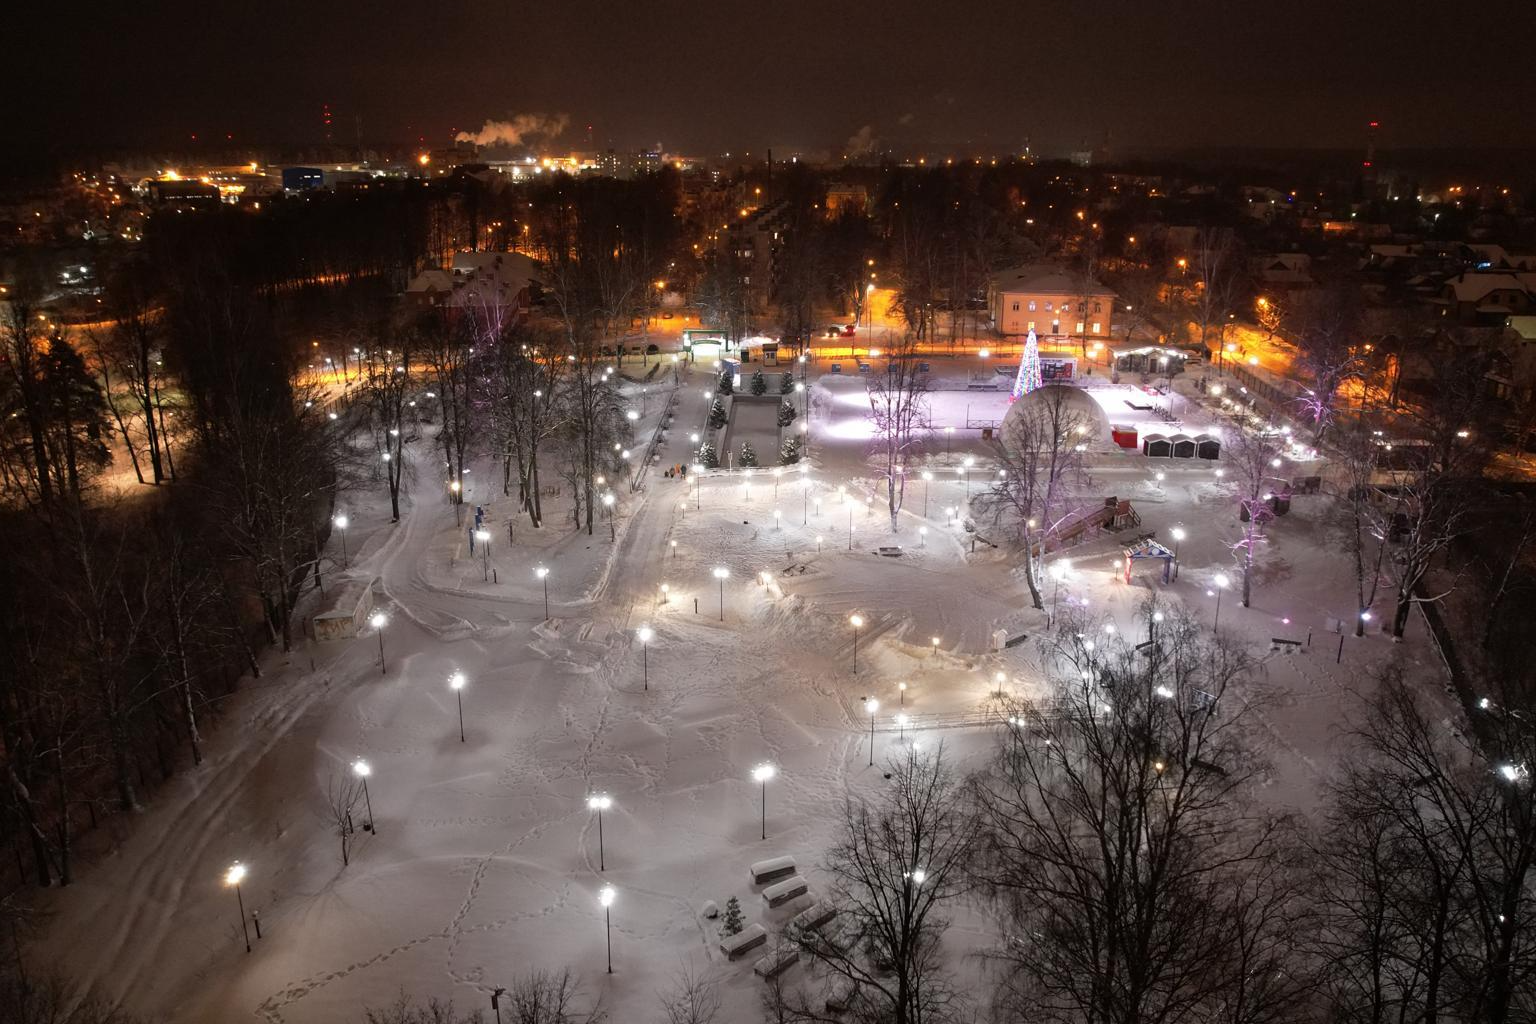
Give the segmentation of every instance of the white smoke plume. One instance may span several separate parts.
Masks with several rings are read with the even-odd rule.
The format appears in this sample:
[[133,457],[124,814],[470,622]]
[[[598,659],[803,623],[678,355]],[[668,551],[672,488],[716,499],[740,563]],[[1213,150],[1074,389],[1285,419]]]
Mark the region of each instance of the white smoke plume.
[[874,152],[878,140],[875,136],[872,125],[866,124],[847,140],[845,147],[848,156],[852,158],[867,156]]
[[552,138],[564,132],[569,124],[569,116],[563,113],[551,115],[537,113],[517,114],[507,120],[488,120],[478,132],[461,131],[455,137],[458,142],[471,142],[482,147],[495,145],[516,146],[535,138]]

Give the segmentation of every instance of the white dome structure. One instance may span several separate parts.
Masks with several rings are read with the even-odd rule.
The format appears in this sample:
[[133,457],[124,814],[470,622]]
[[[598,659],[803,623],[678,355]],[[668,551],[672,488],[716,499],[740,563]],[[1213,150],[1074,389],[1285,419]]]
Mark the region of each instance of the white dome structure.
[[1036,389],[1022,396],[1011,405],[1000,426],[1000,439],[1006,448],[1014,448],[1032,433],[1038,439],[1037,443],[1047,443],[1061,426],[1081,436],[1081,442],[1093,447],[1109,440],[1110,426],[1106,413],[1096,400],[1082,389],[1070,385],[1050,384]]

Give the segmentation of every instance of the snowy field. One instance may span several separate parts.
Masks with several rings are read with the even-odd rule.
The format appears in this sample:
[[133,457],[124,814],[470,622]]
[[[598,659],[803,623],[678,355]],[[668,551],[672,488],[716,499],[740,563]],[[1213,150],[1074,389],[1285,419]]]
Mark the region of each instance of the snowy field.
[[[769,911],[747,878],[750,862],[792,854],[815,892],[845,796],[878,793],[899,738],[944,746],[963,764],[990,749],[994,672],[1018,695],[1043,694],[1032,643],[993,654],[990,636],[1040,632],[1016,558],[973,542],[962,517],[945,515],[987,485],[986,447],[965,423],[1002,418],[1007,394],[942,391],[932,397],[931,484],[909,481],[905,511],[894,533],[865,458],[869,408],[859,380],[827,377],[812,387],[808,469],[670,480],[654,470],[595,534],[572,533],[556,514],[543,532],[517,522],[489,464],[471,473],[495,538],[484,562],[435,488],[420,486],[401,524],[389,525],[385,491],[348,495],[350,579],[379,582],[389,623],[380,637],[299,646],[233,697],[200,768],[187,770],[159,794],[122,848],[63,893],[45,895],[47,959],[134,1009],[187,1022],[312,1022],[349,1020],[405,991],[487,1010],[491,991],[532,969],[570,967],[624,1024],[663,1020],[657,995],[685,961],[721,984],[725,1021],[755,1021],[762,984],[745,960],[726,963],[700,904],[740,896],[748,920],[778,927],[806,903]],[[1307,810],[1336,757],[1337,733],[1371,667],[1396,657],[1438,691],[1439,672],[1417,620],[1406,644],[1325,634],[1325,620],[1352,615],[1351,583],[1329,529],[1327,498],[1302,496],[1269,530],[1251,609],[1225,593],[1220,626],[1248,640],[1264,663],[1249,692],[1273,762],[1264,791],[1274,804]],[[1239,524],[1214,462],[1146,460],[1098,440],[1089,474],[1096,494],[1131,499],[1148,531],[1185,527],[1179,580],[1166,587],[1146,568],[1128,586],[1113,570],[1117,537],[1105,533],[1068,552],[1075,570],[1053,599],[1082,601],[1130,636],[1143,632],[1134,610],[1149,587],[1214,617],[1213,576],[1232,569]],[[348,867],[325,817],[325,786],[361,757],[371,762],[369,798],[378,828],[353,846]],[[687,374],[660,464],[689,462],[688,433],[704,420],[709,374]],[[944,943],[963,979],[995,934],[981,907],[959,911]],[[245,908],[259,911],[263,934],[245,954],[234,896],[220,881],[233,860],[246,864]],[[1125,388],[1091,382],[1112,422],[1163,423],[1124,407]],[[767,840],[759,839],[761,793],[750,772],[764,761],[779,767],[767,790]],[[612,913],[614,974],[606,974],[602,884],[618,890]],[[1186,429],[1217,427],[1183,382]],[[1299,655],[1268,654],[1271,636],[1312,641]],[[585,797],[610,793],[601,842]],[[638,430],[647,436],[664,406],[652,388]],[[450,674],[465,674],[463,742]],[[881,701],[871,757],[866,695]],[[863,616],[855,673],[849,614]],[[535,567],[549,567],[549,619]],[[874,555],[884,544],[902,544],[901,559]],[[635,635],[641,625],[656,632],[644,652]],[[888,711],[913,716],[903,734]],[[975,457],[970,479],[953,468]]]

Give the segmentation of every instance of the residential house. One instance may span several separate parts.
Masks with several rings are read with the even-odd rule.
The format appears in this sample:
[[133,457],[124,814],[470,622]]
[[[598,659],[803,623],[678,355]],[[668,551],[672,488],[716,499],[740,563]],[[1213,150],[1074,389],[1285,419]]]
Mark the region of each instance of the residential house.
[[1030,264],[994,273],[988,280],[987,302],[993,329],[1004,336],[1024,335],[1033,329],[1041,339],[1062,338],[1072,336],[1106,340],[1111,336],[1115,293],[1100,283],[1083,275],[1069,272],[1053,264]]

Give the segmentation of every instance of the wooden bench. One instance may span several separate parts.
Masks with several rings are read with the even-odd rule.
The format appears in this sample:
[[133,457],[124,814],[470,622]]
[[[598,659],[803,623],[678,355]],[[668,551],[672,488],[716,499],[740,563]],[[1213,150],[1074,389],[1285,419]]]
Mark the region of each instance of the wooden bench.
[[758,959],[753,968],[754,973],[765,979],[772,979],[785,971],[799,961],[799,951],[792,946],[784,946]]
[[747,926],[739,933],[722,937],[720,944],[721,951],[730,960],[734,960],[743,954],[767,942],[767,933],[762,925],[755,923]]
[[1286,654],[1293,654],[1300,653],[1304,647],[1302,641],[1286,638],[1272,637],[1270,643],[1270,651]]
[[808,892],[808,884],[803,877],[797,875],[768,886],[763,891],[762,895],[771,908],[780,906]]
[[824,901],[819,901],[797,915],[791,920],[789,927],[794,930],[807,931],[817,931],[837,915],[837,908],[831,903]]
[[753,863],[750,867],[753,884],[758,885],[763,885],[792,876],[796,873],[796,866],[793,857],[782,856]]

